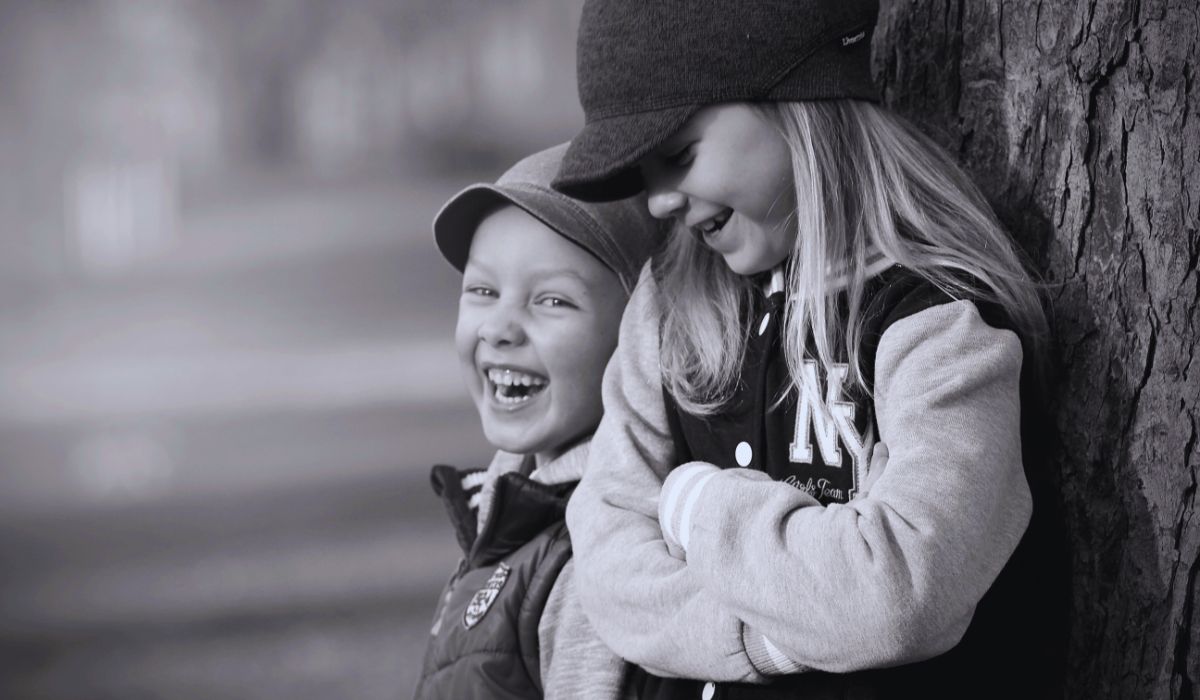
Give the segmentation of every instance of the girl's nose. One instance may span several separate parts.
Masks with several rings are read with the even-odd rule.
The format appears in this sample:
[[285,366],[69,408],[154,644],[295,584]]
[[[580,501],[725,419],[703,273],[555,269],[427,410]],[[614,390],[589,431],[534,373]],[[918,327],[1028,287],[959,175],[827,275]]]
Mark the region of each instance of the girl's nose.
[[522,344],[526,338],[523,328],[512,312],[504,309],[496,309],[479,327],[478,335],[481,340],[494,347],[499,347]]
[[682,213],[687,203],[686,198],[682,193],[672,189],[659,188],[651,190],[648,195],[648,209],[652,216],[659,219],[669,219]]

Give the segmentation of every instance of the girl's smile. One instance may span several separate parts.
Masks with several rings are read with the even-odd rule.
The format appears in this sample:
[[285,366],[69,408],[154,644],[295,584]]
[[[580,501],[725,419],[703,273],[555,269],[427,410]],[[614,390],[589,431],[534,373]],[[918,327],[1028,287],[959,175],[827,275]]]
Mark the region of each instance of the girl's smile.
[[649,210],[655,217],[675,220],[722,257],[733,271],[745,275],[766,271],[782,262],[792,251],[796,233],[794,220],[795,196],[790,151],[780,132],[757,108],[741,103],[714,105],[697,112],[682,128],[639,164],[647,189]]

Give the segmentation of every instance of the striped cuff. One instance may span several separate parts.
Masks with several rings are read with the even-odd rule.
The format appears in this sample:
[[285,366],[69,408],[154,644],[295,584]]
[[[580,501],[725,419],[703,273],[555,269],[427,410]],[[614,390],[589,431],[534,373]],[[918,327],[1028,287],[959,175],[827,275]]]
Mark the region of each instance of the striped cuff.
[[813,670],[791,659],[763,635],[748,626],[743,625],[743,644],[751,663],[759,673],[768,676],[791,674]]
[[702,462],[691,462],[680,466],[671,471],[662,488],[659,501],[659,520],[664,539],[669,547],[673,545],[685,553],[688,546],[692,519],[701,493],[705,485],[721,470],[710,464]]

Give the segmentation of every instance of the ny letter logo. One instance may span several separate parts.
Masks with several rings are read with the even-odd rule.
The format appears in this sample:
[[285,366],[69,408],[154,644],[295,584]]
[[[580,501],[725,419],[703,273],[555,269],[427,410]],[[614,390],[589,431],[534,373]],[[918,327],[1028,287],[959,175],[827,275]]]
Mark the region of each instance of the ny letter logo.
[[860,465],[865,463],[866,451],[872,439],[865,439],[854,427],[855,405],[843,400],[843,386],[849,367],[844,364],[834,365],[829,371],[826,391],[823,398],[818,377],[818,363],[814,360],[804,360],[801,389],[798,399],[793,440],[790,446],[790,462],[813,464],[812,438],[815,434],[822,460],[826,466],[842,466],[842,451],[838,445],[838,437],[851,454],[855,485],[857,486]]

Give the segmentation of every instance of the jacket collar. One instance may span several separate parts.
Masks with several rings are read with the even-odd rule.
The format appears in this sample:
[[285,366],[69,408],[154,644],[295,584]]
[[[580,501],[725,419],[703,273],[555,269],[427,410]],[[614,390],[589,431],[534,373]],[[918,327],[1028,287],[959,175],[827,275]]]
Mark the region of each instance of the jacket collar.
[[[554,460],[535,469],[533,457],[497,451],[486,470],[461,470],[445,465],[435,466],[431,476],[435,492],[441,497],[455,529],[457,541],[470,561],[483,565],[508,553],[563,517],[567,498],[582,475],[589,451],[590,439],[584,439]],[[480,480],[483,487],[472,493]],[[477,508],[472,502],[476,498]]]

